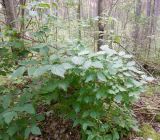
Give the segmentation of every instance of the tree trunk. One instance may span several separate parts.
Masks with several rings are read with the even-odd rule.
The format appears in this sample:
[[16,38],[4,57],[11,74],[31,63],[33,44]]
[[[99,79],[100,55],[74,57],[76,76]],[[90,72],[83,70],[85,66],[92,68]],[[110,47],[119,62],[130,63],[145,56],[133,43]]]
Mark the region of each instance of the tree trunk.
[[159,16],[160,12],[160,0],[155,0],[155,16]]
[[147,16],[150,17],[151,11],[151,0],[147,0]]
[[135,23],[134,38],[134,50],[133,50],[136,55],[137,53],[137,49],[140,43],[140,40],[139,42],[140,38],[140,32],[139,34],[140,30],[139,21],[141,14],[141,10],[142,4],[141,0],[136,0],[135,9]]
[[11,28],[17,28],[17,25],[15,21],[16,17],[15,1],[16,0],[4,0],[2,1],[5,9],[5,15],[6,25],[7,25]]
[[77,13],[78,25],[78,38],[80,42],[81,39],[81,0],[79,0],[78,5]]
[[98,0],[98,18],[99,16],[98,24],[98,28],[99,32],[98,37],[98,42],[97,47],[98,45],[98,51],[100,51],[100,48],[103,44],[104,46],[104,26],[102,17],[103,15],[102,16],[103,10],[103,4],[104,6],[103,2],[104,4],[103,0]]
[[152,43],[152,39],[151,36],[154,35],[155,31],[155,0],[153,0],[153,3],[151,5],[151,12],[150,23],[150,27],[148,31],[149,31],[149,35],[148,33],[149,38],[148,49],[147,57],[149,57]]
[[26,1],[27,0],[20,0],[21,12],[21,18],[20,31],[21,35],[24,36],[25,22],[24,18],[25,12],[24,5],[25,7]]

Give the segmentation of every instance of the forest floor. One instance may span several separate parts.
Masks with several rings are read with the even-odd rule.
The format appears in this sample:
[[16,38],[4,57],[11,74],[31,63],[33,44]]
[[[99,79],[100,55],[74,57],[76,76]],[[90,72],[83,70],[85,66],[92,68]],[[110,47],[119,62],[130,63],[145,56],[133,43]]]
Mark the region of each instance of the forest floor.
[[[153,91],[156,93],[149,94],[151,93],[143,94],[140,99],[133,107],[133,109],[135,113],[135,117],[137,120],[139,125],[140,131],[140,133],[137,133],[131,132],[128,137],[123,139],[124,140],[160,140],[160,93],[156,91]],[[43,123],[40,124],[41,127],[43,132],[43,137],[36,137],[32,136],[31,135],[30,140],[81,140],[80,129],[79,127],[74,128],[72,127],[73,123],[69,120],[66,121],[60,118],[56,117],[54,116],[56,115],[50,115],[48,116],[47,116]],[[40,108],[39,109],[39,113],[47,110],[47,107],[42,107]]]
[[138,102],[134,105],[133,109],[136,116],[135,116],[138,122],[140,130],[140,132],[136,134],[133,134],[133,136],[131,136],[126,140],[160,140],[160,93],[155,93],[151,95],[149,95],[143,94]]

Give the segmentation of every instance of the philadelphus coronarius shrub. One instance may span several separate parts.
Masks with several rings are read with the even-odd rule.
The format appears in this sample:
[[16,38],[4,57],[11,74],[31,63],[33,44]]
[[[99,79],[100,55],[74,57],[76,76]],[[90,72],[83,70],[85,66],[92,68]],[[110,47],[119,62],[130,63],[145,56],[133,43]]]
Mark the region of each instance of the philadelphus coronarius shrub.
[[22,66],[15,71],[12,76],[15,77],[22,75],[27,69],[29,77],[45,77],[45,79],[36,95],[37,97],[41,98],[44,103],[52,105],[61,112],[65,118],[73,120],[75,126],[80,125],[82,130],[82,139],[93,140],[119,140],[122,136],[126,135],[128,131],[133,130],[138,130],[137,125],[135,119],[133,119],[133,113],[131,109],[133,103],[137,100],[139,96],[143,91],[143,87],[146,83],[143,77],[145,77],[143,72],[139,71],[136,67],[136,63],[132,60],[132,56],[127,54],[124,52],[117,52],[107,46],[102,46],[101,51],[94,53],[90,51],[86,50],[81,51],[75,50],[69,48],[58,53],[50,55],[46,55],[44,54],[43,59],[35,63],[31,60],[27,61],[27,63],[21,63]]

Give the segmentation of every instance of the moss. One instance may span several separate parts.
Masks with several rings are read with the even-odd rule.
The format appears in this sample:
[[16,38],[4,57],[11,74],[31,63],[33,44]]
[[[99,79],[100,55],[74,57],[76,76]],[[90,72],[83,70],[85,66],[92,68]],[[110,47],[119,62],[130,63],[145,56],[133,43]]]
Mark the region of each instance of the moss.
[[147,140],[149,138],[153,139],[154,140],[160,140],[160,134],[155,131],[152,127],[151,125],[147,124],[143,124],[143,125],[140,130],[140,136]]
[[154,95],[155,93],[159,93],[160,89],[160,86],[156,85],[149,85],[146,89],[145,95],[149,96],[150,97]]
[[159,122],[160,122],[160,113],[158,113],[155,118],[156,121]]

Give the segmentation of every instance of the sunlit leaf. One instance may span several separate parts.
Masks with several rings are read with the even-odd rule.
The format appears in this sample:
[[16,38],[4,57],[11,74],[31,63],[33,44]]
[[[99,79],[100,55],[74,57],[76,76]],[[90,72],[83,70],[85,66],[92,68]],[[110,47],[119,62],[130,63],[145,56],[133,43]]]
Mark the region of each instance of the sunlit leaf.
[[25,104],[23,107],[23,111],[24,111],[30,114],[35,114],[35,110],[32,104]]
[[51,69],[51,72],[55,75],[62,77],[64,77],[64,75],[66,71],[66,69],[62,66],[64,65],[53,65]]
[[9,95],[5,95],[3,96],[2,97],[2,105],[4,109],[7,109],[9,106],[11,102],[11,96]]
[[14,119],[12,118],[17,117],[17,113],[14,111],[10,111],[12,112],[7,112],[3,114],[4,119],[7,124],[11,124],[9,123]]
[[37,68],[33,74],[33,76],[37,77],[42,75],[51,69],[52,66],[50,65],[45,65],[43,66],[39,66],[41,67]]
[[85,58],[84,57],[76,56],[72,58],[72,62],[77,65],[81,65],[85,62]]
[[103,68],[103,64],[101,62],[97,61],[93,62],[92,61],[92,65],[94,68],[98,68],[102,69]]
[[120,103],[122,100],[122,95],[117,95],[114,100],[116,101],[114,102]]
[[41,135],[41,133],[40,128],[36,126],[32,126],[31,131],[32,134],[37,135]]
[[105,53],[111,56],[115,54],[116,54],[118,53],[114,50],[109,48],[110,47],[106,45],[102,45],[104,46],[101,46],[101,50],[107,52]]
[[98,80],[103,81],[101,82],[106,82],[107,81],[105,75],[103,73],[99,72],[97,74]]
[[48,3],[42,2],[37,5],[41,8],[50,8],[50,4]]
[[22,76],[26,70],[27,69],[23,66],[21,67],[20,67],[13,72],[11,76],[13,77],[11,78],[16,78]]

